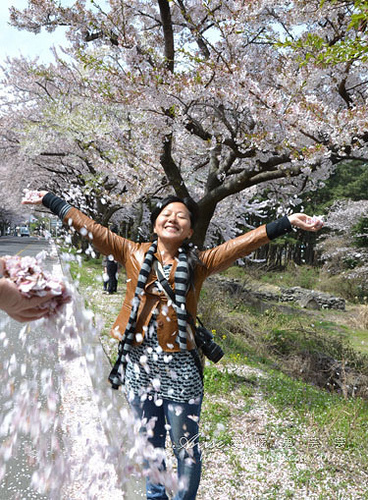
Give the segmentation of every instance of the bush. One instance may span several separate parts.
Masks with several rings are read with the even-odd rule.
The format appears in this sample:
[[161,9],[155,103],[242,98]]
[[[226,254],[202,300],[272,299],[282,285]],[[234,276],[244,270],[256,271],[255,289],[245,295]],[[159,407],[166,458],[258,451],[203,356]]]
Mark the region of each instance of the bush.
[[321,270],[320,277],[318,285],[318,289],[324,292],[341,297],[348,301],[355,303],[362,303],[368,295],[368,286],[367,279],[365,274],[354,273],[354,274],[346,272],[337,275],[333,275],[325,270]]
[[352,228],[352,232],[355,245],[360,248],[364,247],[368,247],[368,216],[363,216],[365,217],[361,217],[357,224]]

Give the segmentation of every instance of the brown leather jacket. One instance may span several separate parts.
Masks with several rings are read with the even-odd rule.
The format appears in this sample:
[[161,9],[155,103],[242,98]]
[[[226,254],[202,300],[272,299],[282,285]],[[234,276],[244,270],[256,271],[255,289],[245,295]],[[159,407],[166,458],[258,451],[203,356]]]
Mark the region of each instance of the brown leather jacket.
[[[115,260],[119,262],[124,266],[127,276],[127,289],[125,298],[120,312],[112,327],[111,335],[119,340],[124,333],[130,314],[132,300],[134,296],[139,273],[146,253],[151,243],[135,243],[112,232],[105,227],[98,224],[75,208],[70,208],[63,221],[68,223],[83,234],[93,235],[91,242],[98,251],[105,255],[113,255]],[[259,247],[270,242],[266,232],[266,226],[263,225],[253,230],[214,248],[202,251],[199,256],[204,266],[197,266],[194,277],[194,286],[188,291],[186,303],[187,310],[195,319],[200,291],[204,281],[208,276],[226,269],[236,260],[249,254]],[[154,310],[157,314],[157,332],[159,343],[163,350],[167,352],[177,352],[179,348],[175,341],[178,326],[175,312],[172,306],[168,307],[166,295],[155,287],[156,273],[152,270],[145,287],[145,292],[141,299],[136,324],[136,344],[141,343]],[[174,289],[174,279],[176,267],[176,261],[170,271],[169,282]],[[188,349],[194,348],[193,339],[189,335],[188,340]],[[157,253],[156,258],[161,262],[161,256]]]

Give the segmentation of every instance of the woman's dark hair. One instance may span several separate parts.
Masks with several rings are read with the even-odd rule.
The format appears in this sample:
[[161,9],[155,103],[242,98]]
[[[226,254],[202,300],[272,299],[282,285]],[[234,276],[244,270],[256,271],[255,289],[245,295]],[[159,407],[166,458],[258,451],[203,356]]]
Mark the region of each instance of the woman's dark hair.
[[151,220],[152,228],[154,227],[156,220],[158,216],[165,207],[169,204],[179,202],[185,205],[188,210],[190,214],[191,223],[191,227],[194,228],[198,218],[198,206],[196,202],[192,199],[188,197],[184,198],[183,199],[174,195],[171,195],[159,201],[154,208],[151,213]]
[[[195,226],[198,219],[199,211],[197,203],[192,199],[188,197],[184,198],[183,199],[174,195],[171,195],[159,201],[151,212],[151,222],[153,229],[157,218],[163,209],[169,204],[179,202],[184,204],[189,211],[192,230]],[[193,286],[194,282],[194,270],[197,265],[203,265],[198,255],[198,248],[188,241],[184,241],[182,245],[187,254],[190,282]]]

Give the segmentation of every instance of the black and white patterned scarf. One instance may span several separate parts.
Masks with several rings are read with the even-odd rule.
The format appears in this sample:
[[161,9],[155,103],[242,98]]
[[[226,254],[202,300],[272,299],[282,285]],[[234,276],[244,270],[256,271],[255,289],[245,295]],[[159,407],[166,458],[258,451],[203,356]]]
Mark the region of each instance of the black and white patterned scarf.
[[[122,339],[119,343],[118,354],[117,360],[109,376],[109,380],[115,390],[124,383],[124,373],[126,364],[128,360],[128,354],[132,347],[134,340],[135,330],[139,305],[142,296],[144,292],[144,288],[151,270],[155,258],[154,255],[157,250],[157,241],[154,241],[146,253],[139,275],[129,319]],[[172,304],[176,311],[178,324],[178,332],[176,340],[181,350],[187,350],[187,323],[186,300],[189,278],[189,272],[186,252],[180,247],[179,254],[178,263],[175,274],[175,304]]]

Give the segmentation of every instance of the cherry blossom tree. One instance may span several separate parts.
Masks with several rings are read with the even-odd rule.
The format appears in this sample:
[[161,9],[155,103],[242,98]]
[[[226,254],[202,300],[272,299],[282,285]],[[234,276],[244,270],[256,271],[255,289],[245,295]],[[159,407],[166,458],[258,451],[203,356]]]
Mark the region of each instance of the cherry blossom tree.
[[15,217],[15,215],[13,211],[9,209],[6,205],[2,204],[0,204],[0,236],[4,236]]
[[[98,164],[103,164],[105,160],[112,161],[101,145],[101,136],[110,132],[101,123],[101,112],[97,114],[97,106],[93,110],[88,102],[75,97],[75,93],[70,93],[62,71],[63,65],[59,64],[58,78],[52,77],[52,69],[34,65],[22,58],[13,61],[6,73],[7,86],[12,88],[11,100],[6,105],[1,121],[1,129],[0,146],[3,157],[11,167],[8,173],[14,177],[17,171],[28,172],[28,176],[17,176],[21,181],[16,184],[18,192],[31,185],[44,186],[63,195],[103,224],[107,224],[112,215],[122,207],[121,196],[127,189],[119,178],[110,171],[100,169]],[[94,119],[88,117],[92,112]]]
[[331,21],[327,18],[320,22],[320,30],[314,33],[302,33],[300,37],[296,36],[288,37],[283,43],[284,46],[291,47],[303,54],[306,60],[314,59],[317,63],[326,65],[333,65],[341,63],[348,63],[355,64],[362,62],[367,62],[368,47],[366,29],[367,31],[368,14],[366,2],[359,0],[350,1],[342,0],[321,0],[321,7],[328,3],[332,11],[334,8],[338,14],[338,23],[335,23],[333,33],[324,33],[325,25]]
[[[350,2],[291,1],[275,3],[268,0],[230,1],[185,0],[129,1],[120,0],[92,1],[77,0],[67,6],[56,0],[29,0],[28,8],[23,10],[11,9],[11,21],[14,26],[37,33],[43,28],[51,31],[67,25],[70,48],[59,54],[55,66],[40,69],[32,63],[28,72],[35,87],[48,94],[51,84],[56,88],[51,102],[39,104],[39,121],[25,132],[24,144],[33,146],[37,141],[39,158],[44,153],[45,147],[62,141],[65,154],[67,135],[74,147],[80,146],[97,172],[113,172],[127,189],[121,201],[129,205],[173,190],[180,196],[191,196],[199,202],[202,217],[197,232],[197,243],[202,244],[211,221],[211,235],[221,229],[224,237],[233,236],[240,225],[246,224],[245,211],[260,210],[259,193],[263,192],[274,206],[286,207],[298,203],[300,193],[318,188],[341,160],[367,160],[366,66],[364,62],[323,66],[314,58],[305,59],[305,49],[283,46],[280,42],[315,34],[330,39],[347,31],[351,17]],[[11,85],[14,78],[14,63],[10,63],[7,83]]]
[[338,274],[343,276],[349,282],[354,283],[354,290],[358,290],[357,295],[360,300],[366,300],[368,292],[368,247],[361,244],[360,236],[366,237],[366,234],[356,230],[360,225],[359,223],[366,219],[368,211],[368,200],[353,201],[349,200],[339,200],[330,209],[325,225],[328,230],[323,239],[319,244],[319,248],[321,252],[321,260],[323,261],[325,270],[332,275]]
[[21,184],[21,180],[24,175],[24,169],[18,168],[14,165],[10,168],[7,163],[0,163],[0,229],[2,225],[2,229],[3,234],[9,228],[13,229],[18,225],[22,225],[29,221],[30,209],[20,205],[19,201],[22,197]]

